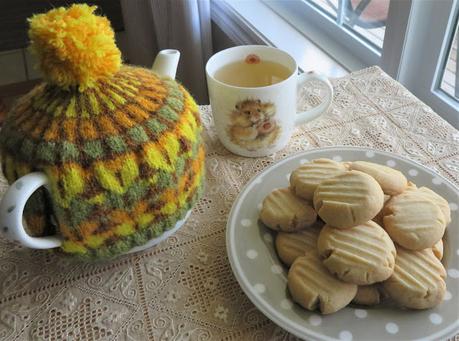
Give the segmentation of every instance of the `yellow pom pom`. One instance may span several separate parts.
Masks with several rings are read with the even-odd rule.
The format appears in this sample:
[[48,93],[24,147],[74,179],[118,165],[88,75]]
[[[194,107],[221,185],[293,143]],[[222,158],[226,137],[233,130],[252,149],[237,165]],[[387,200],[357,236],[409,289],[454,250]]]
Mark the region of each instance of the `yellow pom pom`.
[[95,85],[98,79],[111,76],[119,70],[121,63],[121,54],[114,41],[114,33],[108,20],[104,17],[95,15],[96,6],[89,6],[85,4],[75,4],[66,9],[62,7],[53,9],[46,13],[33,15],[29,20],[30,25],[29,34],[32,51],[37,54],[40,60],[40,66],[47,81],[65,88],[76,86],[82,91]]

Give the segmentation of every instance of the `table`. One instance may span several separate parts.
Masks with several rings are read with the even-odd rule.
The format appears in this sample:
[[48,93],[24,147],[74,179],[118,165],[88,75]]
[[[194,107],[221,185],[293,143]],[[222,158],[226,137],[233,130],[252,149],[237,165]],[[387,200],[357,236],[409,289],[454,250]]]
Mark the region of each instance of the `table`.
[[[258,311],[244,295],[230,270],[225,247],[225,228],[227,217],[234,199],[247,181],[272,163],[292,153],[313,148],[336,145],[366,146],[399,154],[424,164],[459,185],[459,132],[377,67],[372,67],[333,81],[335,92],[334,103],[326,115],[297,129],[288,147],[272,156],[254,159],[235,156],[224,149],[218,140],[213,126],[210,108],[206,106],[201,107],[205,128],[204,136],[207,147],[207,179],[205,195],[196,206],[186,225],[177,233],[158,246],[143,252],[100,263],[76,263],[49,252],[29,250],[0,239],[0,340],[44,339],[49,340],[154,340],[291,340],[296,339],[272,323]],[[320,100],[321,90],[305,90],[301,93],[299,107],[308,107]],[[3,180],[0,187],[3,192],[7,184]]]

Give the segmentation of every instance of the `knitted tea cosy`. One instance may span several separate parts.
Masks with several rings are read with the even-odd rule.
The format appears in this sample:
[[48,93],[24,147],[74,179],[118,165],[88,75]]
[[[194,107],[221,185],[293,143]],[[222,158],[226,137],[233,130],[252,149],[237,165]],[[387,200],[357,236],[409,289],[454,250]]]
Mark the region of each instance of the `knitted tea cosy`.
[[114,34],[107,19],[93,14],[96,8],[85,5],[73,5],[68,8],[59,8],[31,17],[29,33],[32,49],[38,54],[45,81],[19,100],[9,114],[0,134],[2,169],[9,183],[32,171],[43,171],[49,179],[48,191],[41,187],[29,200],[24,213],[29,234],[36,236],[53,234],[55,225],[64,239],[62,251],[90,258],[115,256],[160,235],[183,217],[201,195],[204,172],[204,153],[198,107],[187,91],[172,79],[160,77],[147,69],[122,65],[120,53],[114,42]]

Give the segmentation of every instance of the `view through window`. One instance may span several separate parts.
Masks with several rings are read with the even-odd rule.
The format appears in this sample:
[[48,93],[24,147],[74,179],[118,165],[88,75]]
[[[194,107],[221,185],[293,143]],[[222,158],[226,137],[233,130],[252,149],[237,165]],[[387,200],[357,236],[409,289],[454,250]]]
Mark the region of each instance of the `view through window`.
[[441,89],[449,95],[459,101],[459,79],[458,75],[459,71],[458,56],[459,51],[458,48],[458,23],[456,22],[455,34],[452,37],[452,42],[450,45],[448,56],[443,68],[442,72],[442,76],[440,85],[440,89]]
[[373,1],[369,0],[305,0],[321,10],[336,21],[336,23],[349,29],[356,35],[375,47],[380,51],[382,48],[390,0],[384,0]]

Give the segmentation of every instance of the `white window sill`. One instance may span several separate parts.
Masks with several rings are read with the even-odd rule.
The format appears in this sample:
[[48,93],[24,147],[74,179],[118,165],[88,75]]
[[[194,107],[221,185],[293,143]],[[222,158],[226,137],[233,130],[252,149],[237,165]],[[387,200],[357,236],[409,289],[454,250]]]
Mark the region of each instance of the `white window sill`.
[[285,50],[295,58],[300,68],[304,71],[314,70],[332,78],[344,76],[349,73],[349,70],[327,54],[316,45],[303,35],[265,4],[259,0],[212,0],[211,9],[212,19],[220,28],[224,32],[237,44],[267,44]]

